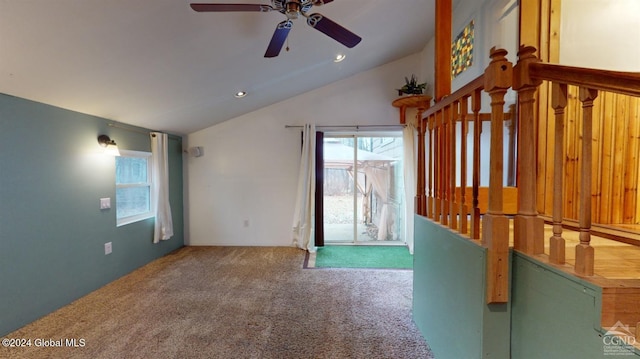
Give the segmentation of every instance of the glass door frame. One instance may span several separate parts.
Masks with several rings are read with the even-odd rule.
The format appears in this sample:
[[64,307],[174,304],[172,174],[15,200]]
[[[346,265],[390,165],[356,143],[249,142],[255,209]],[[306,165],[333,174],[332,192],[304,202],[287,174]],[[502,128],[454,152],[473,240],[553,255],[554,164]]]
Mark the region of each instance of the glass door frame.
[[[320,220],[322,223],[324,236],[324,244],[352,245],[367,244],[382,244],[381,241],[374,240],[368,241],[358,240],[358,220],[360,213],[358,207],[358,197],[360,194],[358,187],[359,176],[358,149],[360,139],[369,138],[400,138],[402,141],[402,133],[398,131],[335,131],[328,132],[324,131],[323,143],[326,143],[326,139],[340,139],[349,138],[353,139],[353,178],[351,182],[353,186],[353,194],[352,198],[353,212],[352,235],[351,240],[339,240],[333,241],[326,238],[327,228],[325,221],[325,206],[323,206],[322,213]],[[323,145],[322,163],[321,168],[324,177],[325,166],[324,149]],[[323,202],[324,200],[324,191],[323,193]],[[401,160],[404,161],[403,155]]]

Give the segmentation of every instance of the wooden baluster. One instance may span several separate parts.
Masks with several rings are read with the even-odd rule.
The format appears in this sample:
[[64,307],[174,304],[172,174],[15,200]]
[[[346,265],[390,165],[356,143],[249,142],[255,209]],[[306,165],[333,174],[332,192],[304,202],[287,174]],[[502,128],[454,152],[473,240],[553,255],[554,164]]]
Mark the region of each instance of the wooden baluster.
[[555,131],[554,154],[553,203],[553,235],[550,239],[550,250],[549,259],[551,263],[560,264],[565,264],[565,241],[562,237],[563,201],[563,184],[564,168],[563,164],[564,156],[564,146],[563,142],[564,136],[564,116],[568,98],[567,85],[563,84],[553,83],[551,104],[555,114]]
[[513,71],[513,87],[518,93],[519,114],[518,167],[518,211],[514,223],[514,248],[529,254],[542,254],[544,250],[544,223],[542,218],[538,217],[536,201],[536,131],[536,121],[534,108],[535,102],[535,91],[542,81],[532,79],[529,73],[529,64],[540,61],[534,54],[535,48],[528,46],[521,46],[518,54],[519,60]]
[[481,151],[480,144],[482,129],[482,124],[480,120],[481,100],[481,90],[477,90],[473,93],[472,100],[472,106],[474,126],[473,147],[473,164],[472,193],[471,231],[471,239],[480,239],[480,217],[479,202],[478,198],[479,194],[480,176],[480,171]]
[[515,138],[517,125],[516,116],[516,104],[511,104],[513,105],[509,105],[509,112],[510,120],[507,126],[509,135],[508,155],[507,176],[507,185],[512,187],[516,186],[516,175],[515,171],[516,151],[516,142]]
[[433,219],[434,217],[434,210],[433,206],[434,202],[433,195],[433,182],[434,178],[433,174],[434,170],[433,165],[434,165],[433,160],[435,147],[434,140],[433,132],[434,128],[434,124],[433,117],[429,116],[426,120],[428,125],[429,137],[429,155],[428,170],[427,209],[427,217]]
[[460,218],[459,229],[460,233],[464,234],[468,233],[468,223],[467,219],[468,213],[468,207],[466,203],[467,157],[467,144],[468,124],[467,120],[468,110],[468,104],[469,96],[464,96],[460,104],[460,112],[459,117],[461,120],[461,147],[460,154],[461,152],[460,167],[460,203],[458,212],[460,213]]
[[445,109],[439,113],[441,119],[443,131],[442,132],[442,162],[443,166],[441,175],[442,181],[443,196],[442,207],[442,219],[441,223],[447,227],[449,223],[450,206],[449,199],[450,201],[449,180],[450,156],[449,147],[450,137],[449,133],[450,129],[448,118],[448,107],[445,107]]
[[592,126],[593,102],[598,94],[597,90],[585,88],[580,88],[580,101],[582,102],[583,116],[582,151],[582,158],[581,162],[582,166],[580,186],[579,229],[579,239],[580,243],[576,246],[575,254],[576,258],[575,267],[575,272],[580,275],[587,276],[592,276],[594,273],[594,248],[590,245],[592,184]]
[[425,109],[419,108],[416,117],[418,125],[418,134],[417,139],[418,141],[417,148],[418,153],[417,164],[416,204],[415,202],[417,215],[426,216],[425,179],[425,143],[426,121],[422,120],[422,114]]
[[440,112],[436,112],[434,115],[437,125],[437,148],[438,160],[439,166],[436,175],[437,175],[438,191],[438,199],[436,204],[438,220],[441,224],[443,220],[443,210],[444,192],[442,176],[444,170],[444,166],[443,155],[444,150],[443,143],[444,145],[443,138],[444,128],[440,116]]
[[455,192],[457,179],[456,176],[456,121],[459,115],[459,101],[454,101],[449,110],[450,136],[450,145],[449,149],[450,153],[450,180],[449,184],[450,190],[450,228],[458,230],[458,208],[459,204]]
[[482,231],[482,243],[487,249],[487,285],[486,294],[488,303],[503,303],[508,301],[509,293],[509,221],[503,212],[503,163],[504,149],[503,138],[504,116],[504,97],[512,82],[512,65],[506,58],[507,50],[491,48],[491,62],[485,71],[484,81],[484,89],[491,95],[491,128],[490,151],[490,174],[488,212],[483,216]]
[[442,196],[441,179],[442,166],[441,155],[441,125],[438,119],[437,113],[432,115],[432,120],[434,124],[434,174],[435,172],[434,181],[435,196],[434,200],[435,204],[434,209],[434,220],[440,223],[442,214],[441,207],[441,200]]

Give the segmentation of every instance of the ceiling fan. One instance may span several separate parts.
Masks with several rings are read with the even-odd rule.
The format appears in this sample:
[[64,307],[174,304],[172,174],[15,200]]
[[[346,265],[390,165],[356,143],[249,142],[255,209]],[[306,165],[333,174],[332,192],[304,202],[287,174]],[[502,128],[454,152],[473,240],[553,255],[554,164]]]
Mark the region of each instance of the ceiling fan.
[[287,20],[283,21],[278,24],[266,51],[264,57],[276,57],[280,52],[293,25],[292,20],[297,19],[300,14],[307,19],[307,24],[339,42],[349,48],[353,48],[361,41],[360,37],[340,25],[318,13],[308,14],[312,7],[329,3],[334,0],[271,0],[271,5],[257,4],[218,4],[192,3],[191,8],[198,12],[265,12],[278,11],[286,16]]

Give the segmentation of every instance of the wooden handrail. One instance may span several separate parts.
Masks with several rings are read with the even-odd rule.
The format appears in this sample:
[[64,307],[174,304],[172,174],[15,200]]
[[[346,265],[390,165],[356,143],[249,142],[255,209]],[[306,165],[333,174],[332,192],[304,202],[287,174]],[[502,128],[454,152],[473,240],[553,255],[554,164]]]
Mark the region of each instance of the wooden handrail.
[[[508,275],[509,237],[509,220],[503,211],[503,131],[505,116],[514,117],[509,113],[504,111],[505,95],[511,86],[512,72],[512,64],[505,58],[506,50],[492,49],[491,54],[492,61],[483,74],[426,110],[421,123],[423,128],[428,128],[428,185],[427,197],[424,204],[418,204],[417,208],[425,208],[424,212],[431,219],[454,230],[464,234],[468,233],[468,215],[471,221],[471,239],[482,239],[482,245],[487,248],[487,282],[486,299],[488,303],[503,303],[508,301],[509,295]],[[480,235],[479,184],[480,163],[481,99],[481,91],[486,91],[491,96],[491,119],[490,170],[490,187],[487,212],[483,217],[482,228],[482,236]],[[473,141],[472,160],[468,162],[467,139],[469,118],[473,119]],[[471,198],[467,197],[467,174],[469,162],[472,162],[473,171]],[[457,131],[457,122],[461,122],[459,135]]]
[[[596,165],[592,160],[594,149],[592,130],[597,113],[594,109],[594,102],[600,92],[620,94],[638,98],[640,94],[640,73],[604,70],[543,63],[534,56],[535,48],[522,46],[519,53],[519,60],[514,72],[514,89],[519,90],[521,137],[534,132],[532,127],[525,129],[523,125],[539,120],[533,116],[533,93],[543,81],[548,81],[553,89],[551,103],[555,116],[554,152],[553,207],[553,235],[550,239],[550,262],[558,264],[564,263],[564,249],[565,243],[562,237],[563,207],[563,159],[566,155],[563,143],[565,122],[574,121],[581,125],[581,145],[579,158],[582,169],[578,175],[580,181],[575,183],[579,188],[578,230],[580,243],[575,247],[575,273],[584,276],[594,276],[594,249],[590,244],[594,196],[592,190],[594,172],[591,168]],[[530,174],[520,178],[518,185],[520,198],[519,211],[515,221],[515,248],[534,255],[541,253],[543,245],[538,239],[538,235],[535,230],[539,225],[532,226],[525,222],[541,221],[536,212],[535,201],[535,187]],[[578,100],[581,104],[581,111],[577,113],[567,113],[568,85],[579,90]],[[519,169],[520,174],[535,173],[536,166],[526,152],[519,151],[519,167],[526,161],[528,170]],[[538,144],[530,141],[526,148],[535,148]],[[613,123],[625,120],[612,117],[608,119]],[[526,108],[521,107],[526,103]]]
[[[514,66],[506,60],[506,50],[491,49],[492,61],[482,74],[421,113],[419,139],[422,144],[418,178],[429,176],[419,183],[418,213],[473,239],[480,239],[483,246],[487,248],[486,303],[503,303],[509,301],[509,235],[510,219],[505,213],[503,206],[505,193],[516,193],[517,213],[513,220],[515,250],[535,256],[544,254],[544,222],[538,212],[537,193],[537,171],[539,115],[536,105],[536,92],[543,81],[551,82],[554,90],[550,105],[554,111],[555,129],[553,135],[555,176],[552,187],[558,197],[553,200],[553,236],[550,240],[550,258],[552,263],[561,264],[565,262],[565,242],[562,237],[563,215],[563,152],[566,122],[570,119],[581,122],[583,138],[580,165],[583,169],[580,175],[580,209],[578,227],[580,241],[575,252],[575,273],[584,276],[593,276],[594,250],[590,244],[591,226],[591,182],[592,122],[594,102],[599,92],[612,92],[640,98],[640,73],[610,71],[541,63],[532,47],[521,46],[518,63]],[[517,191],[507,191],[503,182],[503,128],[507,117],[516,121],[518,128]],[[490,154],[482,163],[489,166],[490,179],[487,210],[482,217],[482,228],[480,232],[479,179],[482,122],[491,119]],[[569,96],[567,87],[579,87],[581,107],[580,112],[570,113],[566,109]],[[505,94],[511,88],[518,92],[517,111],[504,112]],[[481,95],[483,91],[491,97],[491,114],[481,114]],[[473,120],[473,143],[467,139],[471,120]],[[470,164],[473,175],[469,189],[467,173]],[[467,145],[472,146],[471,156],[467,154]]]
[[555,64],[537,62],[529,64],[529,75],[533,78],[582,87],[603,91],[620,93],[636,97],[640,97],[640,73],[635,73],[593,69],[589,68],[573,67]]
[[[484,73],[452,94],[447,96],[430,108],[425,110],[422,122],[428,125],[429,155],[427,170],[428,174],[428,190],[424,202],[425,214],[430,218],[452,228],[458,227],[458,216],[468,215],[459,213],[462,207],[470,209],[472,219],[472,226],[471,237],[479,240],[479,212],[477,208],[477,191],[475,191],[475,197],[471,199],[461,197],[457,199],[455,194],[456,180],[455,172],[457,167],[455,163],[455,154],[457,150],[455,128],[455,122],[465,122],[461,118],[473,117],[475,131],[479,131],[480,121],[480,93],[484,87]],[[461,103],[465,101],[465,109],[470,98],[471,99],[473,114],[465,113],[461,115],[460,110]],[[480,151],[479,137],[478,142],[474,142],[474,164],[479,161]],[[474,185],[479,183],[479,167],[473,166]],[[467,160],[461,162],[465,168],[459,168],[460,173],[466,173]],[[467,229],[456,228],[462,233],[466,233]],[[475,207],[470,206],[467,201],[475,203]],[[419,209],[423,206],[418,204]],[[467,224],[465,219],[462,223]]]
[[424,117],[426,118],[436,113],[441,111],[450,106],[456,101],[458,101],[465,96],[474,92],[478,88],[482,89],[484,84],[484,74],[482,74],[459,89],[450,95],[447,96],[428,109],[423,113]]

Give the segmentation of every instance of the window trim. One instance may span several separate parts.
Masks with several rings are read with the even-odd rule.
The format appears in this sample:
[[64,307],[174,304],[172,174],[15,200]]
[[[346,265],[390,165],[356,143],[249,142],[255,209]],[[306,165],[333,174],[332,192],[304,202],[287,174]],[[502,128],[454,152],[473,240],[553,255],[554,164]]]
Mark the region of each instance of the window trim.
[[147,160],[147,182],[143,183],[137,183],[133,184],[129,183],[125,184],[117,184],[117,176],[115,180],[116,198],[117,202],[117,189],[122,188],[149,187],[149,211],[135,215],[118,218],[117,215],[117,203],[116,204],[116,226],[118,227],[144,220],[155,217],[155,215],[153,211],[155,200],[153,193],[152,168],[152,153],[144,151],[124,150],[120,150],[121,157],[146,158]]

